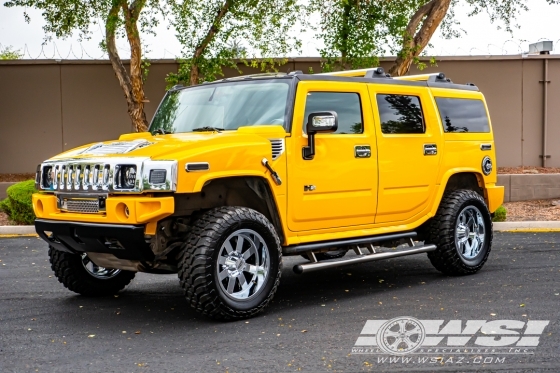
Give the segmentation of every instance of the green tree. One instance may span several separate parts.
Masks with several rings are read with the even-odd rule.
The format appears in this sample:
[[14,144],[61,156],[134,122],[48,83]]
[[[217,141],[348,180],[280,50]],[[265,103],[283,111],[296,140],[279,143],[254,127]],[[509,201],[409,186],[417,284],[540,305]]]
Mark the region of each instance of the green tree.
[[171,12],[175,17],[170,21],[177,32],[177,37],[183,48],[181,61],[178,73],[168,74],[168,82],[172,85],[180,82],[192,85],[205,81],[211,81],[223,75],[223,68],[238,69],[236,61],[241,60],[247,64],[263,71],[273,69],[285,60],[274,57],[281,57],[300,47],[300,40],[289,35],[290,30],[296,23],[303,7],[295,0],[174,0],[171,4]]
[[0,50],[0,60],[14,60],[19,59],[23,57],[23,53],[18,50],[14,50],[12,46],[8,46]]
[[[406,74],[413,63],[423,66],[419,58],[437,29],[441,28],[445,38],[460,37],[459,24],[455,17],[455,10],[461,3],[469,7],[469,16],[484,13],[488,14],[490,22],[498,24],[498,28],[503,28],[511,32],[517,16],[528,9],[528,0],[402,0],[398,1],[382,0],[309,0],[308,13],[320,14],[320,23],[317,35],[318,39],[322,40],[325,46],[320,52],[325,61],[326,70],[371,67],[378,64],[377,56],[387,53],[396,54],[397,58],[388,73],[397,76]],[[545,0],[550,4],[559,4],[560,0]]]
[[[165,13],[165,7],[157,0],[97,0],[93,1],[71,0],[9,0],[3,4],[8,7],[36,8],[42,11],[42,15],[46,23],[44,27],[46,42],[53,37],[62,38],[68,37],[77,32],[81,38],[90,38],[92,27],[96,25],[100,19],[105,30],[105,36],[101,44],[106,49],[115,74],[124,93],[127,103],[129,116],[136,131],[146,131],[148,126],[144,109],[145,97],[143,83],[144,74],[143,70],[141,33],[152,32],[159,21],[158,15]],[[116,36],[125,36],[130,46],[130,66],[128,70],[121,59],[116,46]],[[30,16],[24,11],[25,21],[30,22]]]

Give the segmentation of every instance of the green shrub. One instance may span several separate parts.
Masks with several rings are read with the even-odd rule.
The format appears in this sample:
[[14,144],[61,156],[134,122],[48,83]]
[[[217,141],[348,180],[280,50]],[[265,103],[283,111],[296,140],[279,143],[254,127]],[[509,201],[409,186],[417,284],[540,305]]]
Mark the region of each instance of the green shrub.
[[32,195],[35,191],[34,180],[30,180],[11,185],[7,190],[8,198],[0,202],[0,209],[6,213],[11,220],[18,224],[23,224],[32,225],[35,219],[35,215],[33,211],[32,202]]
[[494,222],[502,222],[506,221],[506,219],[507,211],[503,205],[502,205],[494,212],[494,216],[492,220]]

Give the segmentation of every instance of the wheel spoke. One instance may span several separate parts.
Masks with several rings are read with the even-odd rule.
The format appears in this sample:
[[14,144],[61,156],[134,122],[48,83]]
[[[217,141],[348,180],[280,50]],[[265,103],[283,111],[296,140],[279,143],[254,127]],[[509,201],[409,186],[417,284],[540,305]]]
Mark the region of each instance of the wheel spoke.
[[218,276],[220,281],[223,281],[224,279],[224,278],[228,277],[228,271],[229,270],[225,269],[220,272],[219,272]]
[[236,280],[237,279],[233,277],[229,277],[228,280],[227,292],[230,294],[232,294],[234,290]]
[[242,254],[243,244],[245,239],[243,235],[239,235],[238,238],[235,251],[240,254],[241,252]]
[[237,278],[239,282],[240,287],[243,289],[247,284],[245,276],[242,271]]
[[226,257],[222,256],[219,256],[218,259],[218,264],[223,265],[224,265],[226,261]]
[[[258,253],[257,252],[252,244],[249,249],[244,252],[242,256],[245,261],[253,255]],[[256,260],[258,260],[258,255],[255,255]]]
[[228,254],[230,254],[234,251],[230,241],[228,240],[226,240],[223,245],[223,246]]
[[261,243],[260,238],[256,235],[252,235],[251,238],[253,241],[255,250],[258,251],[260,249]]

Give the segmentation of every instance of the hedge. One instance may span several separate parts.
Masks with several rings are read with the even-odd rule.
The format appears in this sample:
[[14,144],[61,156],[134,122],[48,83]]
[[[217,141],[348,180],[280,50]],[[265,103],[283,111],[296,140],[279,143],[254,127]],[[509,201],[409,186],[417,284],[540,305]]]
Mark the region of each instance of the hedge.
[[35,215],[33,211],[32,202],[32,194],[36,192],[35,187],[35,180],[30,180],[11,185],[7,190],[7,198],[0,202],[0,210],[4,211],[12,221],[18,224],[32,225],[35,219]]

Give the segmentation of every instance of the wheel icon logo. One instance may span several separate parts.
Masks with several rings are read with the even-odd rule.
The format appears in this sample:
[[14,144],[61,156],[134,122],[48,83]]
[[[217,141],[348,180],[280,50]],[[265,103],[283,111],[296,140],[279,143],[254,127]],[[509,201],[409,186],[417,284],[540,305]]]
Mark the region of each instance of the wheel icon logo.
[[378,347],[384,351],[390,354],[404,355],[413,352],[421,346],[425,338],[425,331],[424,327],[420,321],[411,317],[399,317],[388,321],[381,326],[376,337]]

